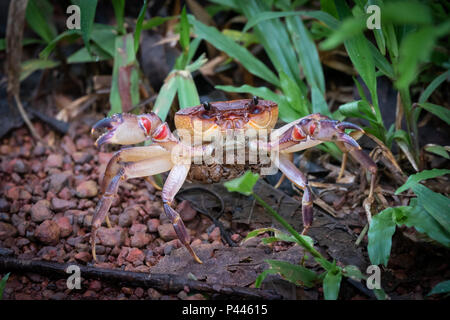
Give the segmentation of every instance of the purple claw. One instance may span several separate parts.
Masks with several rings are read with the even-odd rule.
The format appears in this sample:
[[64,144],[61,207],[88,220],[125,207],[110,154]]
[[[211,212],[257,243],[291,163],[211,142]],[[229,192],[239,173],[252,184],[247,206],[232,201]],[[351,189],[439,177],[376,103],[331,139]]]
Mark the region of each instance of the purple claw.
[[364,132],[364,130],[358,126],[352,123],[348,122],[341,122],[336,125],[336,128],[342,131],[342,132],[346,129],[352,129],[357,130],[363,132]]
[[350,136],[344,133],[339,133],[338,136],[337,140],[340,141],[341,141],[351,146],[356,148],[357,149],[361,149],[361,148],[357,142]]

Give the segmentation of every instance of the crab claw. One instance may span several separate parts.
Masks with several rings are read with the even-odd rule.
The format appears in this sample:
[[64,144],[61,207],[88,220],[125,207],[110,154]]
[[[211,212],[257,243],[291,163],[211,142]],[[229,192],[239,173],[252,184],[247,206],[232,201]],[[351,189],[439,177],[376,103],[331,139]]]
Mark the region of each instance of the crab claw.
[[352,123],[348,122],[341,122],[337,124],[336,123],[336,128],[344,132],[345,129],[353,129],[361,132],[364,133],[364,130],[358,126]]
[[99,121],[92,127],[91,133],[93,134],[98,131],[106,129],[106,131],[96,140],[95,145],[99,147],[105,144],[116,144],[125,145],[136,144],[144,141],[149,138],[152,132],[161,121],[155,114],[136,115],[128,114],[115,114],[112,116]]

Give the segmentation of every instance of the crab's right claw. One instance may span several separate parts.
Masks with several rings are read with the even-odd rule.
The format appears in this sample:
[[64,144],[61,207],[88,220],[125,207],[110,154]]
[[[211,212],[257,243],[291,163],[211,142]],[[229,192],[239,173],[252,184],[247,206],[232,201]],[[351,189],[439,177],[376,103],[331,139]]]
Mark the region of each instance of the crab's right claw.
[[95,145],[98,147],[105,144],[114,144],[127,145],[140,143],[148,139],[151,135],[151,134],[161,122],[158,116],[153,113],[141,115],[125,114],[114,114],[113,116],[105,118],[97,122],[93,127],[91,131],[92,134],[102,130],[107,130],[96,140]]

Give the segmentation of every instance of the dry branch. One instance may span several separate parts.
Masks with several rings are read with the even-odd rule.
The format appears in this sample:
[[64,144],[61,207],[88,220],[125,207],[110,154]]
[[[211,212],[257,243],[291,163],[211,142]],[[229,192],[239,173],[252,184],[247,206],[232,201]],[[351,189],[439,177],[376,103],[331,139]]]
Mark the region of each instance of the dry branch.
[[[153,274],[107,269],[79,265],[81,277],[85,279],[89,278],[93,278],[129,286],[133,286],[147,288],[153,288],[165,292],[172,292],[176,293],[182,291],[187,286],[192,291],[196,291],[206,293],[224,295],[228,298],[243,299],[260,299],[269,300],[282,299],[281,296],[271,291],[244,287],[213,285],[208,284],[204,282],[188,279],[177,275],[165,274]],[[62,264],[54,262],[34,260],[26,260],[9,257],[0,256],[0,270],[7,272],[27,272],[62,278],[66,278],[71,274],[66,272],[67,267],[76,263]]]

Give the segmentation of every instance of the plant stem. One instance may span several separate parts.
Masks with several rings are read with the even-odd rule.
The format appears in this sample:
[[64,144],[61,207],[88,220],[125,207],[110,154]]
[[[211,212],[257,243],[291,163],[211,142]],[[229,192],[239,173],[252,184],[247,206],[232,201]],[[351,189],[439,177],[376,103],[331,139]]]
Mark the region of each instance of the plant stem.
[[[261,205],[284,227],[296,238],[299,242],[313,257],[325,260],[325,258],[305,240],[302,237],[292,226],[279,215],[276,211],[257,195],[253,192],[252,191],[252,195],[260,205]],[[322,262],[321,265],[323,265]]]
[[403,89],[399,89],[400,95],[404,109],[406,122],[407,126],[407,131],[410,139],[412,150],[413,157],[417,164],[419,163],[419,152],[418,131],[417,124],[414,118],[412,110],[411,99],[408,87],[407,89]]

